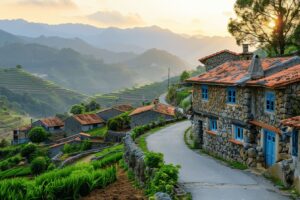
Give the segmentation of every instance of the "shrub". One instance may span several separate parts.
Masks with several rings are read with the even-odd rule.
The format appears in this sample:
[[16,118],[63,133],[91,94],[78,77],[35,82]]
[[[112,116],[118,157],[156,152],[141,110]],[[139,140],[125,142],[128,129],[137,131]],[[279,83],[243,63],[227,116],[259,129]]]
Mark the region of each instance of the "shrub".
[[29,133],[29,138],[32,142],[37,143],[39,143],[45,141],[47,139],[48,135],[44,128],[40,127],[35,127],[31,129]]
[[31,167],[31,172],[34,174],[39,174],[43,172],[47,169],[47,159],[46,161],[45,157],[36,157],[31,163],[30,169]]
[[9,169],[10,165],[8,161],[5,160],[5,161],[0,162],[0,169],[3,171]]
[[88,139],[84,140],[81,144],[81,148],[80,146],[81,151],[83,151],[91,149],[92,145],[93,144],[89,141],[91,140],[86,140]]
[[123,152],[118,152],[107,156],[102,159],[97,161],[93,161],[92,164],[92,166],[96,169],[102,168],[115,163],[122,159],[123,155]]
[[35,152],[37,148],[37,146],[33,144],[28,144],[24,146],[21,150],[21,155],[24,157],[29,158],[29,156]]
[[123,113],[109,120],[107,124],[109,130],[118,131],[120,131],[128,129],[130,126],[130,120],[129,113],[127,112],[125,113]]
[[85,108],[84,105],[78,104],[74,105],[71,107],[70,113],[75,114],[73,115],[81,114],[85,112]]
[[0,143],[0,148],[3,148],[9,146],[9,142],[5,139],[2,139]]
[[150,182],[147,191],[148,194],[152,195],[158,192],[163,192],[167,193],[171,195],[173,194],[174,187],[178,180],[179,168],[179,166],[175,166],[171,164],[169,165],[163,165],[155,174],[152,180]]
[[161,167],[164,161],[163,156],[163,154],[161,153],[150,152],[146,152],[145,155],[145,163],[148,167],[153,168],[157,168]]

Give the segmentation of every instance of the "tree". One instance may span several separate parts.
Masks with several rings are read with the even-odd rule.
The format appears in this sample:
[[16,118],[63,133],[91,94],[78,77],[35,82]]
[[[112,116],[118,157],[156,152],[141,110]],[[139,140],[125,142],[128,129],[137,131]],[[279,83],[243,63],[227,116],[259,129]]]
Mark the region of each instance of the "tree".
[[186,71],[185,72],[184,70],[180,76],[180,81],[183,82],[187,79],[190,78],[190,74]]
[[21,155],[24,157],[29,158],[30,156],[31,155],[36,151],[37,147],[35,144],[28,144],[24,146],[21,150]]
[[235,37],[237,44],[248,43],[252,45],[259,45],[264,48],[270,53],[273,53],[277,55],[283,55],[286,49],[289,45],[293,45],[291,38],[294,36],[296,28],[300,22],[300,4],[299,0],[236,0],[234,8],[237,18],[231,18],[228,27],[229,32]]
[[85,107],[83,105],[79,104],[74,104],[76,105],[73,105],[70,111],[70,113],[75,114],[73,115],[80,114],[81,114],[85,112]]
[[98,103],[94,100],[91,101],[87,104],[85,106],[85,111],[88,112],[99,110],[101,108],[99,103]]
[[47,139],[48,135],[44,128],[40,127],[35,127],[31,129],[29,133],[29,138],[32,142],[37,143],[39,143],[45,141]]
[[36,175],[41,173],[45,171],[47,168],[47,161],[45,157],[36,157],[31,163],[30,168],[32,173]]
[[2,139],[0,143],[0,148],[6,147],[10,144],[9,143],[6,139]]

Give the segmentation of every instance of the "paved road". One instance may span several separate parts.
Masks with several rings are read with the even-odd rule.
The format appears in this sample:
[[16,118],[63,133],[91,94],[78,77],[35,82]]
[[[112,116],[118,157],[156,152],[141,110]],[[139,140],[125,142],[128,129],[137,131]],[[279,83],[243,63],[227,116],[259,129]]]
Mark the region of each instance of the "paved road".
[[203,155],[201,155],[191,150],[185,145],[183,137],[185,131],[190,125],[189,120],[184,122],[181,122],[161,130],[156,133],[151,135],[147,138],[148,148],[153,151],[164,153],[165,161],[168,163],[172,163],[181,165],[180,176],[180,182],[184,184],[185,188],[192,194],[194,200],[270,200],[289,199],[276,193],[276,188],[271,185],[268,181],[261,177],[252,174],[248,172],[232,169],[224,165],[210,157]]
[[159,101],[160,103],[168,105],[167,100],[166,102],[166,97],[167,93],[165,93],[159,96]]

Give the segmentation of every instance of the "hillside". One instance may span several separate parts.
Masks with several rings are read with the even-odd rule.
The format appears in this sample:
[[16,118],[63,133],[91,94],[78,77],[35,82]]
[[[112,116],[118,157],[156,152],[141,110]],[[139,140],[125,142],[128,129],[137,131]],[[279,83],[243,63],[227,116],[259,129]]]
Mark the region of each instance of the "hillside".
[[21,69],[12,68],[10,69],[0,69],[0,94],[8,99],[8,101],[14,104],[14,108],[18,108],[23,111],[37,117],[53,115],[57,113],[61,113],[68,110],[70,106],[81,101],[85,98],[85,96],[70,90],[65,89],[58,86],[48,81],[46,81],[27,72]]

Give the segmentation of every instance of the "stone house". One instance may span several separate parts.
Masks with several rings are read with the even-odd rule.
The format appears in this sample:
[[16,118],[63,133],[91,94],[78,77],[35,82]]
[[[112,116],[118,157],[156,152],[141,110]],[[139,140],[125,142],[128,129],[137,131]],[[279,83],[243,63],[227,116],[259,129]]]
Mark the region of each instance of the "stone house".
[[193,84],[193,92],[192,99],[193,115],[192,119],[195,144],[208,151],[216,154],[228,160],[240,162],[252,167],[259,166],[269,167],[282,160],[285,159],[290,149],[290,143],[283,135],[281,128],[281,121],[285,119],[293,116],[293,105],[297,104],[293,97],[300,96],[300,57],[269,58],[261,59],[255,55],[252,60],[243,60],[227,62],[197,77],[190,78],[187,81]]
[[85,132],[90,130],[104,126],[104,120],[100,118],[97,114],[81,114],[77,115],[74,115],[70,117],[65,120],[65,132],[68,134],[77,134],[81,132]]
[[39,126],[43,127],[46,131],[52,134],[55,133],[62,133],[64,128],[64,122],[60,119],[56,117],[51,117],[47,118],[41,119],[32,123],[33,128],[34,127]]
[[27,125],[29,126],[23,126],[17,129],[14,129],[13,132],[13,138],[12,143],[13,145],[22,144],[29,142],[28,134],[32,127],[30,126],[32,125]]
[[152,122],[157,122],[162,119],[166,120],[167,121],[176,118],[176,111],[175,107],[168,105],[162,104],[155,101],[153,104],[137,108],[130,113],[129,115],[131,118],[131,128],[133,128],[137,126],[144,125],[148,124]]
[[204,57],[199,59],[199,63],[200,62],[205,65],[206,72],[224,63],[229,61],[244,60],[249,60],[252,58],[253,54],[254,53],[249,52],[249,48],[247,44],[243,44],[243,51],[242,53],[238,53],[228,50],[223,50],[210,55]]
[[127,112],[133,110],[133,107],[131,105],[123,104],[124,105],[120,105],[114,106],[110,108],[102,110],[97,113],[97,115],[101,118],[106,122],[110,119],[115,117],[125,112]]

